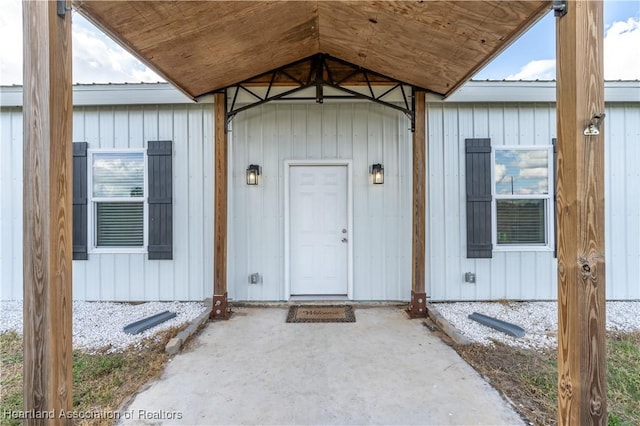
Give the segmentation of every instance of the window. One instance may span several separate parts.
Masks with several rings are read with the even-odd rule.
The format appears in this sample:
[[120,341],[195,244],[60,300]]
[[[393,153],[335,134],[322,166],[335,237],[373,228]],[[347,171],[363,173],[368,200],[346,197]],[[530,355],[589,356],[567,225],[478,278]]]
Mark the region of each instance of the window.
[[146,239],[145,231],[146,215],[146,190],[145,155],[143,151],[133,151],[111,152],[97,151],[91,153],[90,168],[90,194],[91,200],[90,205],[93,228],[91,248],[96,249],[114,250],[123,249],[129,251],[144,250]]
[[495,214],[494,239],[497,247],[531,246],[548,247],[551,240],[549,220],[552,214],[551,192],[552,186],[550,178],[550,161],[553,157],[551,147],[545,148],[502,148],[496,147],[494,161],[494,208]]

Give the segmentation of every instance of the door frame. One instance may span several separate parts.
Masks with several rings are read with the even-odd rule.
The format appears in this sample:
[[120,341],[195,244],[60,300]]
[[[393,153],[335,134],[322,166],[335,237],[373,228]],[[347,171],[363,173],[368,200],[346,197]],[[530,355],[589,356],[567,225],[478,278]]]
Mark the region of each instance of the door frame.
[[347,298],[352,301],[354,292],[353,277],[353,193],[352,160],[342,159],[335,160],[285,160],[284,163],[284,287],[283,300],[289,300],[291,296],[290,267],[291,267],[290,246],[290,175],[291,167],[296,166],[343,166],[347,167],[347,180],[346,184],[347,192],[347,270]]

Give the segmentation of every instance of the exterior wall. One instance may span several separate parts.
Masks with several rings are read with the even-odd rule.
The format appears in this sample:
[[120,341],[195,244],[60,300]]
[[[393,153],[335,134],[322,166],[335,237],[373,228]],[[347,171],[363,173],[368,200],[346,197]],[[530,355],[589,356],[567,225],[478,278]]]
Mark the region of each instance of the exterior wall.
[[22,141],[23,129],[22,112],[21,108],[14,107],[0,109],[0,300],[15,300],[22,299],[23,254],[22,247],[23,207],[22,209],[23,156]]
[[[213,174],[213,107],[209,105],[168,105],[75,107],[73,137],[74,142],[87,141],[90,149],[145,148],[148,140],[170,140],[174,141],[173,172],[174,220],[174,260],[147,260],[147,254],[89,254],[89,261],[73,261],[73,297],[78,300],[104,300],[127,301],[158,300],[202,300],[212,293]],[[0,300],[22,299],[22,171],[22,119],[21,108],[2,108],[1,117],[2,138],[0,184],[2,206],[0,220]]]
[[[492,259],[466,259],[466,226],[464,138],[491,138],[492,146],[508,145],[535,146],[548,146],[556,135],[555,104],[547,102],[527,103],[461,103],[433,102],[428,105],[428,197],[427,294],[434,300],[552,300],[557,298],[557,263],[552,251],[502,251],[494,250]],[[606,108],[605,137],[606,233],[607,299],[640,299],[640,282],[636,267],[640,262],[640,168],[640,103],[608,103]],[[476,284],[464,283],[464,272],[476,272]]]
[[[274,103],[244,112],[234,118],[230,135],[229,296],[237,300],[284,300],[284,159],[353,159],[354,299],[359,300],[408,300],[411,286],[411,137],[408,120],[401,113],[372,103],[282,104]],[[146,84],[144,88],[158,104],[132,105],[126,96],[131,87],[96,87],[94,91],[111,93],[108,102],[85,86],[82,105],[74,107],[74,141],[87,141],[90,148],[146,148],[146,141],[164,139],[174,141],[174,260],[149,261],[146,254],[89,254],[89,261],[74,261],[74,298],[82,300],[201,300],[212,293],[213,179],[213,109],[209,99],[200,104],[177,100],[163,85],[160,94]],[[556,299],[556,262],[551,251],[495,251],[492,259],[466,259],[466,231],[464,139],[490,137],[493,145],[548,145],[555,134],[555,110],[553,100],[545,98],[553,83],[542,84],[544,90],[520,89],[518,84],[490,83],[490,94],[499,98],[480,104],[475,88],[487,90],[484,84],[469,84],[448,101],[429,101],[427,107],[428,159],[427,228],[427,293],[433,300]],[[640,256],[640,103],[635,101],[640,83],[609,83],[617,91],[607,98],[605,126],[607,299],[640,299],[640,281],[637,272]],[[18,88],[0,89],[0,114],[0,300],[22,299],[22,116]],[[261,185],[250,187],[244,183],[247,164],[262,165]],[[368,167],[379,162],[385,166],[385,185],[370,185]],[[534,102],[513,102],[519,92],[542,96]],[[258,271],[264,278],[260,285],[249,285],[247,275]],[[476,272],[477,284],[464,283],[464,272]]]
[[605,195],[605,211],[606,217],[605,240],[606,262],[606,299],[622,300],[629,299],[640,300],[640,275],[637,270],[640,262],[640,102],[634,103],[619,103],[607,105],[605,123]]
[[[284,160],[300,160],[353,159],[353,212],[354,300],[409,300],[411,287],[411,137],[408,120],[403,114],[386,107],[370,103],[340,104],[298,104],[270,104],[239,114],[233,121],[231,150],[232,162],[229,265],[229,296],[237,300],[281,300],[289,298],[284,292]],[[259,186],[246,186],[245,171],[248,164],[261,164],[262,172]],[[382,162],[385,169],[384,185],[370,184],[369,165]],[[261,285],[248,284],[248,274],[258,272],[264,277]]]
[[[556,262],[551,251],[497,251],[494,246],[493,259],[466,259],[466,246],[465,151],[464,146],[465,138],[491,138],[492,147],[499,145],[550,146],[555,133],[555,110],[552,103],[523,104],[429,103],[428,108],[428,199],[427,203],[428,221],[427,269],[428,273],[427,294],[434,300],[477,300],[508,299],[523,300],[556,298]],[[464,272],[476,273],[476,284],[464,283]]]

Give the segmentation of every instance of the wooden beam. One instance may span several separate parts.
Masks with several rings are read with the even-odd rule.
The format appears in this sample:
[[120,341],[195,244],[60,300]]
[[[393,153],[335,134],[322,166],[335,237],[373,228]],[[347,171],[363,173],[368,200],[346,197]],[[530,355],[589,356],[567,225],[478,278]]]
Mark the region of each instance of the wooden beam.
[[[69,411],[72,407],[72,152],[71,17],[70,12],[61,17],[57,15],[57,2],[23,1],[24,100],[23,121],[24,140],[23,235],[23,290],[24,294],[23,323],[24,348],[23,405],[25,412],[60,414],[61,410]],[[26,419],[26,424],[47,424],[47,419]],[[54,423],[64,423],[57,419]]]
[[226,97],[224,93],[215,93],[214,98],[214,137],[215,141],[214,154],[215,181],[214,198],[214,284],[213,305],[211,315],[212,319],[228,319],[227,298],[227,208],[228,198],[227,193],[228,175],[228,145],[226,127]]
[[412,291],[409,312],[412,317],[426,317],[425,266],[425,253],[426,229],[425,225],[426,203],[426,126],[425,103],[425,93],[421,91],[414,91],[415,115],[415,129],[413,135],[413,227],[412,254]]
[[326,53],[362,67],[433,92],[448,95],[467,80],[548,11],[550,0],[510,1],[495,0],[477,1],[207,1],[172,2],[137,1],[131,2],[73,0],[79,12],[121,44],[125,48],[184,91],[195,97],[228,87],[272,69],[318,53]]
[[560,425],[595,424],[605,425],[607,421],[605,346],[605,280],[604,151],[604,133],[602,125],[598,136],[584,136],[584,129],[595,114],[604,113],[603,46],[603,1],[569,2],[567,15],[557,18],[557,120],[558,137],[557,174],[558,319],[558,420]]

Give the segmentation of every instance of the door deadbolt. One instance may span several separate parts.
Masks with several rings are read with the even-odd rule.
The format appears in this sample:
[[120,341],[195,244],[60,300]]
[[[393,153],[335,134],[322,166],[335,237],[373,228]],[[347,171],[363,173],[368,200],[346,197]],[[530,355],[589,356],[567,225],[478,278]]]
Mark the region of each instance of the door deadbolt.
[[347,233],[347,229],[343,228],[342,231],[343,234],[346,234]]

